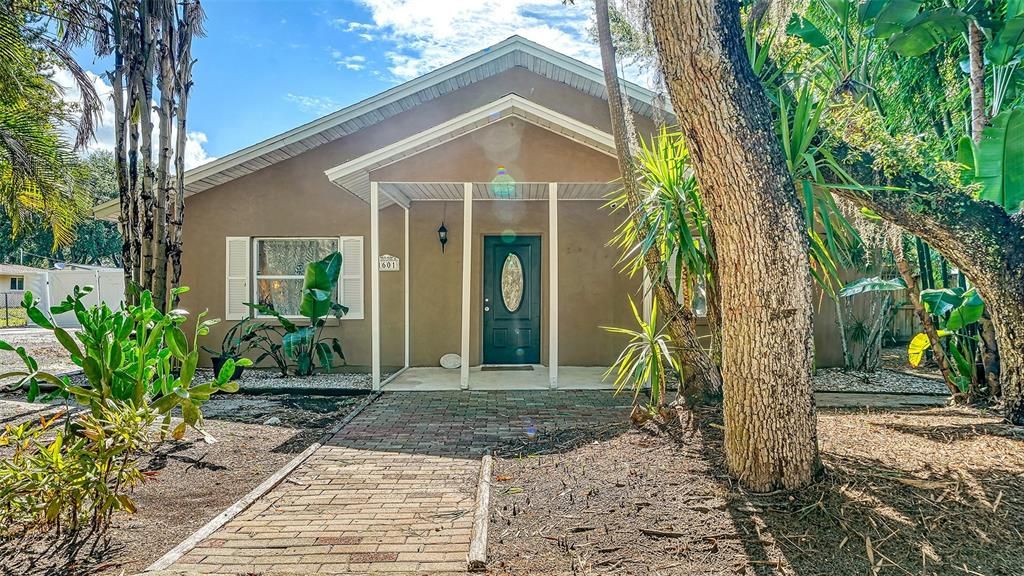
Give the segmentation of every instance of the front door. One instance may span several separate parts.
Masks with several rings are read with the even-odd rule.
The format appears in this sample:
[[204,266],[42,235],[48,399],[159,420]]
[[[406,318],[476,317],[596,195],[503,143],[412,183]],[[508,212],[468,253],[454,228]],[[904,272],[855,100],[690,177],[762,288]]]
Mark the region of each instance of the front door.
[[540,236],[514,236],[484,236],[483,364],[536,364],[540,362],[541,304],[540,257]]

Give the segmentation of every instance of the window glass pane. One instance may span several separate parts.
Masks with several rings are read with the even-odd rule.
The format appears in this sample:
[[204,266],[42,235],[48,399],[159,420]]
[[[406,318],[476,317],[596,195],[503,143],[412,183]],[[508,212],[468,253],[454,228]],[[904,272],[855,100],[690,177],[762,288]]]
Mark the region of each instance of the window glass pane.
[[257,299],[259,303],[271,307],[278,312],[287,316],[298,316],[302,295],[303,279],[257,279]]
[[521,261],[518,255],[514,253],[509,253],[504,262],[501,274],[501,291],[504,304],[506,308],[509,312],[514,312],[518,310],[522,302],[524,283],[523,270]]
[[281,275],[304,276],[306,264],[322,259],[338,249],[338,240],[328,238],[326,239],[303,239],[261,240],[257,241],[257,275]]

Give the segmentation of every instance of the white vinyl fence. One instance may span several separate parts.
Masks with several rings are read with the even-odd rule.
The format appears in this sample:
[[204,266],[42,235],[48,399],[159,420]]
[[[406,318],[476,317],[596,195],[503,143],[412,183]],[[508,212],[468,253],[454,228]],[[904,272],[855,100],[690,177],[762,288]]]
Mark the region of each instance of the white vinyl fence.
[[[92,286],[94,290],[83,299],[86,306],[98,304],[102,302],[114,309],[119,307],[124,297],[124,282],[122,269],[106,268],[85,270],[77,269],[51,270],[27,276],[25,280],[25,289],[31,291],[41,302],[40,308],[45,310],[64,301],[74,290],[75,286]],[[58,315],[55,319],[58,325],[66,328],[79,327],[79,322],[72,312]]]

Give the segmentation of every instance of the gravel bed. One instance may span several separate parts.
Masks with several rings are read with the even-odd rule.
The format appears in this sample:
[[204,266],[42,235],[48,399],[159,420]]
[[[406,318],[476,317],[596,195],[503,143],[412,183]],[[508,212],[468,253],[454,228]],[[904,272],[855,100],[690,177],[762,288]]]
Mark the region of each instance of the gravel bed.
[[814,390],[821,392],[851,392],[874,393],[907,394],[927,394],[948,395],[949,391],[943,380],[921,377],[897,371],[883,369],[872,372],[845,371],[839,368],[819,369],[814,377]]
[[[370,373],[354,372],[342,372],[323,374],[316,374],[306,377],[291,376],[283,377],[278,370],[261,368],[245,370],[239,381],[241,391],[249,389],[272,389],[284,391],[291,389],[311,389],[334,390],[340,389],[363,390],[370,390],[372,386]],[[212,369],[201,369],[196,372],[200,378],[212,379]],[[394,372],[382,372],[382,381],[389,377]]]

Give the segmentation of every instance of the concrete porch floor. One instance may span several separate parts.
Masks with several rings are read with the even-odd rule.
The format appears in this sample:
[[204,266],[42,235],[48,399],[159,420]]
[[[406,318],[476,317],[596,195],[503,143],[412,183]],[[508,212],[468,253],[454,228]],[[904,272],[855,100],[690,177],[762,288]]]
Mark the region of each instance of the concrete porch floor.
[[[533,365],[533,370],[483,370],[479,367],[470,368],[469,390],[550,390],[548,366]],[[460,373],[458,369],[451,370],[439,367],[412,367],[397,375],[392,381],[383,385],[382,389],[389,392],[402,391],[443,391],[460,389]],[[558,368],[557,390],[609,390],[613,388],[611,376],[607,381],[601,380],[606,368],[596,367],[562,366]]]

